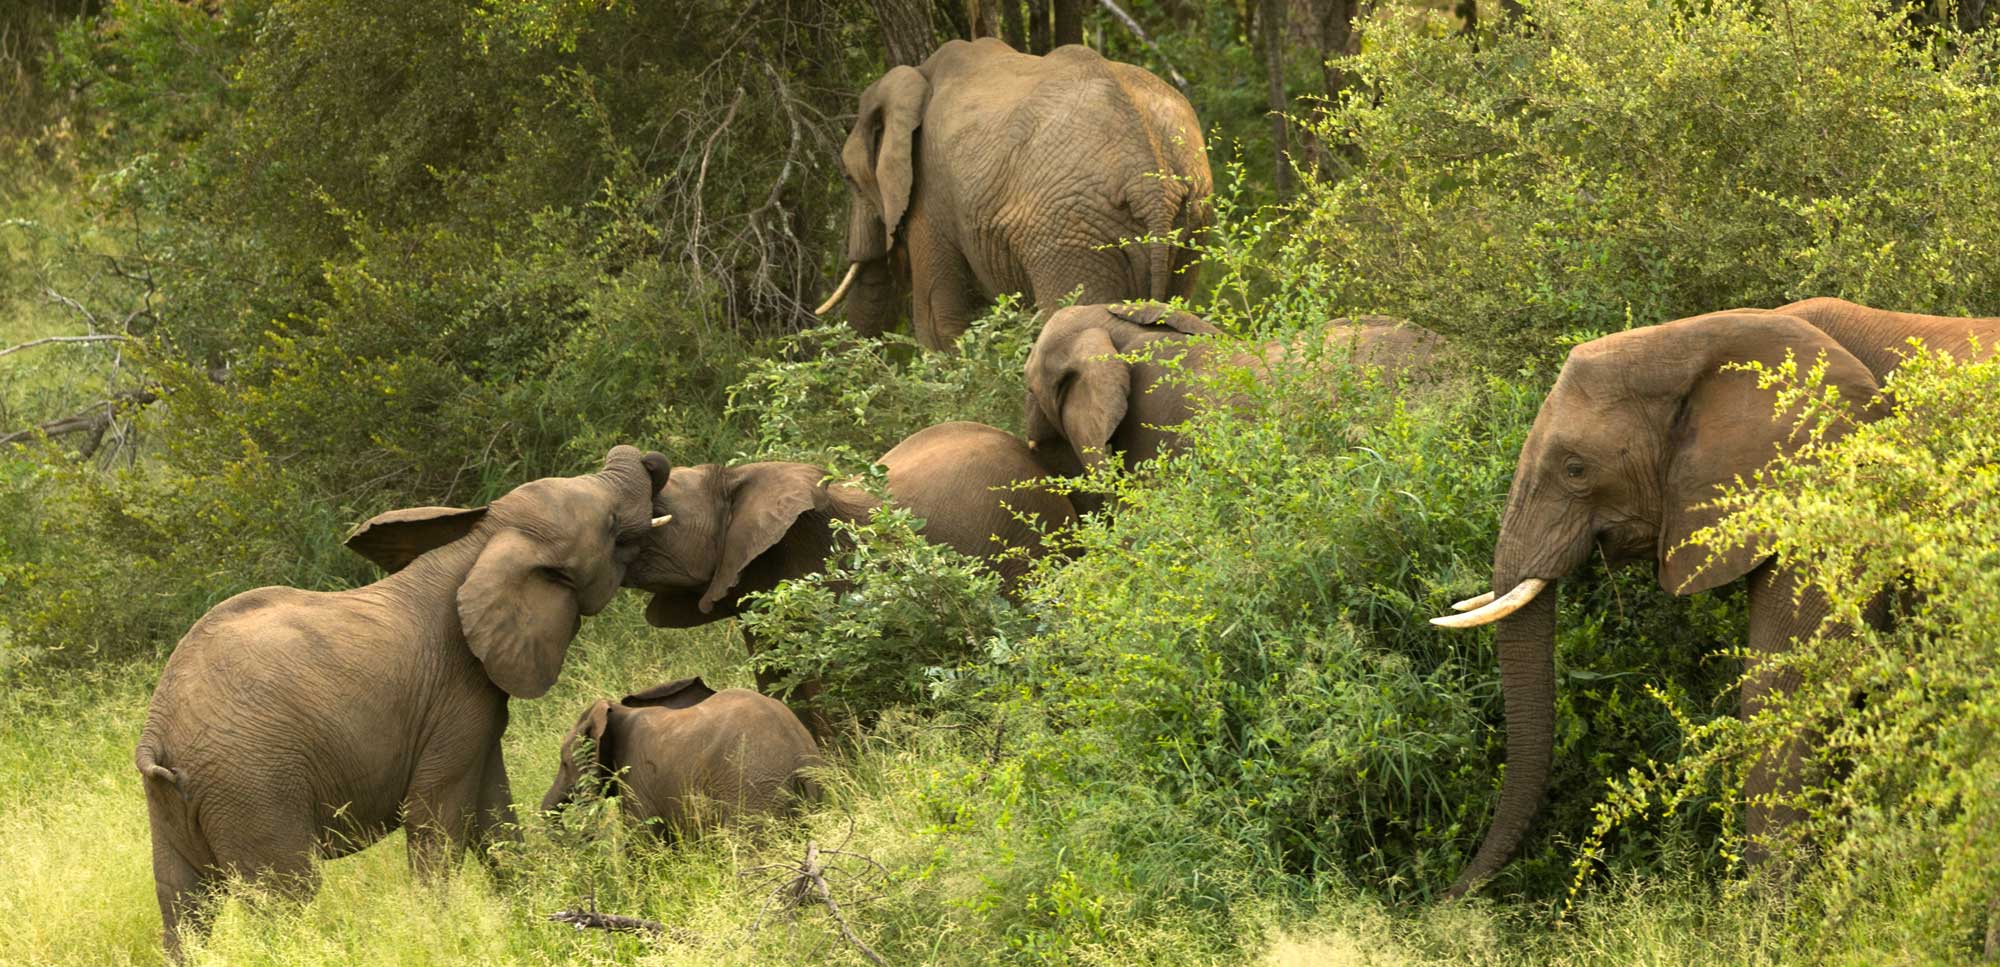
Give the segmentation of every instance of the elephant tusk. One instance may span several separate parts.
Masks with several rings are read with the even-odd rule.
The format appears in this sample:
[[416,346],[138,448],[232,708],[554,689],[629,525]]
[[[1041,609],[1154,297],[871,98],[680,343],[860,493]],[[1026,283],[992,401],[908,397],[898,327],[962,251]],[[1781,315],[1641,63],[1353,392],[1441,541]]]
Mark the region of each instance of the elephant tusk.
[[1495,592],[1489,590],[1483,594],[1456,602],[1451,606],[1455,611],[1464,612],[1483,607],[1495,599]]
[[673,514],[669,514],[654,518],[650,522],[650,528],[659,528],[669,523],[673,518]]
[[834,308],[845,297],[856,278],[861,266],[861,262],[851,262],[848,271],[842,281],[830,297],[820,306],[815,311],[815,316],[823,316]]
[[1505,595],[1465,613],[1432,618],[1429,623],[1448,628],[1465,628],[1481,626],[1506,617],[1532,601],[1550,582],[1544,579],[1530,578],[1522,581]]

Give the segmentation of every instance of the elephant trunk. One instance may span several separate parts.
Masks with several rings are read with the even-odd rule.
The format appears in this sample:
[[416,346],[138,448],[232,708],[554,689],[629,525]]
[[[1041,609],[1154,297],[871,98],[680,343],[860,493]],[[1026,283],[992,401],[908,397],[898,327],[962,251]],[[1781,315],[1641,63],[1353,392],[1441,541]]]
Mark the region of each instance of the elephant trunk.
[[[1446,894],[1451,898],[1464,895],[1503,867],[1514,856],[1545,796],[1553,755],[1554,731],[1554,679],[1553,660],[1557,589],[1553,584],[1499,622],[1496,639],[1507,727],[1506,770],[1494,815],[1478,851]],[[1496,574],[1495,588],[1515,587],[1519,582],[1514,574]]]
[[904,285],[900,285],[896,267],[892,264],[898,257],[893,254],[886,257],[855,263],[854,278],[845,300],[847,321],[850,327],[863,337],[878,337],[895,327],[907,298]]

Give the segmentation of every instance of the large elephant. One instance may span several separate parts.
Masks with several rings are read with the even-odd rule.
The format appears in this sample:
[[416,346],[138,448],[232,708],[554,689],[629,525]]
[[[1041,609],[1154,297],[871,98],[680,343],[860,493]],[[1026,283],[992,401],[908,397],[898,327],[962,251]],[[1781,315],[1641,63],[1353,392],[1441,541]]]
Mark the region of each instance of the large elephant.
[[438,873],[466,844],[482,842],[512,815],[500,744],[510,697],[537,698],[553,684],[581,618],[606,606],[651,528],[651,494],[667,477],[664,456],[614,447],[597,475],[535,480],[480,508],[419,507],[381,514],[358,529],[346,543],[392,573],[370,586],[328,593],[269,586],[237,595],[211,609],[179,642],[162,673],[135,756],[148,803],[156,886],[169,957],[178,957],[181,919],[200,927],[201,897],[219,877],[234,874],[305,894],[316,888],[314,861],[358,851],[400,825],[408,828],[410,858],[421,874]]
[[622,815],[667,836],[735,822],[748,815],[778,815],[817,795],[817,785],[805,771],[818,764],[816,743],[795,714],[780,701],[740,687],[715,691],[698,678],[687,678],[628,695],[618,701],[598,700],[585,710],[563,740],[558,771],[540,806],[546,813],[578,799],[593,782],[600,785],[616,777],[622,784]]
[[1082,302],[1187,296],[1194,288],[1194,253],[1185,243],[1210,225],[1212,183],[1199,122],[1185,98],[1142,68],[1106,60],[1085,46],[1064,46],[1044,56],[1022,55],[995,38],[947,42],[919,67],[896,66],[864,91],[840,160],[850,189],[847,278],[819,311],[822,316],[845,296],[849,323],[865,334],[880,334],[897,319],[906,292],[917,339],[927,348],[948,348],[997,294],[1021,291],[1037,306],[1053,308],[1080,287]]
[[[1177,427],[1192,416],[1203,389],[1186,378],[1169,379],[1168,361],[1178,358],[1181,373],[1198,376],[1231,364],[1260,373],[1296,344],[1273,342],[1234,346],[1189,338],[1220,334],[1218,329],[1195,315],[1158,304],[1073,305],[1049,316],[1025,364],[1027,439],[1050,465],[1068,470],[1093,467],[1119,453],[1130,467],[1154,458],[1178,441]],[[1412,324],[1381,315],[1331,320],[1323,329],[1325,344],[1342,348],[1353,362],[1390,372],[1426,367],[1443,349],[1443,337]]]
[[[825,483],[825,469],[804,463],[762,462],[729,467],[713,464],[676,468],[654,498],[654,512],[672,519],[652,535],[626,575],[625,585],[651,593],[645,616],[655,627],[690,628],[739,614],[744,596],[774,588],[779,582],[820,571],[833,548],[832,520],[865,520],[879,502],[860,488]],[[930,540],[990,560],[1010,586],[1030,563],[1022,555],[1002,553],[1020,547],[1030,558],[1045,553],[1040,530],[1019,521],[1017,512],[1050,529],[1068,523],[1076,516],[1066,497],[1043,488],[1002,489],[1048,476],[1025,442],[1004,431],[979,423],[957,422],[928,427],[899,443],[881,458],[891,499],[926,520],[922,533]],[[760,675],[760,685],[768,690],[774,676]],[[754,655],[759,643],[746,641]]]
[[[1922,336],[1932,347],[1970,356],[1969,334],[1983,333],[1987,354],[2000,334],[2000,320],[1955,319],[1885,312],[1831,299],[1814,299],[1773,310],[1731,310],[1607,336],[1573,349],[1520,452],[1496,546],[1492,592],[1457,604],[1465,613],[1432,620],[1450,628],[1499,622],[1496,641],[1507,726],[1507,766],[1494,816],[1479,849],[1450,891],[1462,895],[1499,870],[1515,853],[1545,795],[1552,757],[1554,697],[1553,650],[1557,583],[1600,549],[1610,563],[1653,561],[1663,589],[1683,596],[1747,578],[1749,587],[1749,650],[1767,656],[1819,627],[1825,603],[1753,548],[1689,545],[1689,535],[1719,519],[1718,511],[1696,507],[1794,445],[1790,420],[1773,418],[1774,397],[1748,372],[1722,370],[1730,363],[1780,364],[1790,352],[1805,365],[1824,355],[1828,380],[1865,420],[1881,416],[1879,390],[1909,336]],[[1788,748],[1755,765],[1745,785],[1753,798],[1796,780],[1799,750]],[[1753,664],[1740,693],[1746,716],[1798,684]],[[1745,817],[1753,841],[1792,816],[1754,803]]]

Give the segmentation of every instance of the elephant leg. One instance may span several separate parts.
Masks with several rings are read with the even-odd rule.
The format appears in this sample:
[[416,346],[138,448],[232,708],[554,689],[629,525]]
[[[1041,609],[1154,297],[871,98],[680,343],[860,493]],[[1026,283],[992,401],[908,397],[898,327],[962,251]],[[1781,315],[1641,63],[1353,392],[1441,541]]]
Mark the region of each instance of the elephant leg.
[[[485,770],[488,754],[484,750],[471,757],[454,756],[457,762],[430,770],[420,767],[405,808],[410,866],[420,880],[431,882],[443,879],[457,862],[478,826],[482,800],[488,791]],[[498,735],[492,738],[491,747],[498,749]]]
[[477,814],[472,831],[471,841],[481,861],[493,868],[492,856],[483,847],[496,841],[518,842],[520,837],[513,808],[511,790],[500,743],[495,741],[490,747],[483,767]]
[[[1768,563],[1750,576],[1749,644],[1752,655],[1740,695],[1741,713],[1746,720],[1762,711],[1767,704],[1795,691],[1800,683],[1795,669],[1775,667],[1763,659],[1788,653],[1794,639],[1809,637],[1817,630],[1828,609],[1821,594],[1807,587],[1795,607],[1793,598],[1799,584],[1793,576]],[[1797,737],[1753,763],[1746,779],[1745,793],[1751,800],[1744,822],[1749,840],[1745,859],[1754,867],[1769,857],[1768,838],[1804,817],[1797,808],[1780,803],[1757,802],[1767,796],[1788,797],[1797,791],[1802,781],[1806,737]]]
[[909,233],[912,291],[912,323],[917,340],[922,347],[933,350],[949,348],[983,311],[987,300],[979,294],[976,278],[963,253],[947,239],[941,237],[926,220],[911,218]]
[[198,936],[204,932],[211,912],[210,901],[214,883],[207,871],[214,866],[214,858],[196,844],[183,843],[186,821],[183,803],[162,803],[157,795],[148,795],[148,807],[156,897],[161,912],[163,945],[168,963],[180,962],[183,931]]

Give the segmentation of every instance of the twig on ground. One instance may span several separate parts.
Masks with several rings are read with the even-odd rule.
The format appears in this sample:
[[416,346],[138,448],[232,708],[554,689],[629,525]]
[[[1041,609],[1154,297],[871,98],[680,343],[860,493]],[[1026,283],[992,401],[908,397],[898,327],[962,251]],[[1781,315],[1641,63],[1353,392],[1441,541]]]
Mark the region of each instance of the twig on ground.
[[547,915],[546,919],[552,922],[571,924],[577,930],[596,929],[614,932],[643,933],[658,936],[666,933],[668,929],[664,923],[644,918],[579,910],[564,910]]
[[[808,840],[803,860],[795,864],[769,864],[745,870],[741,875],[746,877],[764,874],[789,874],[772,889],[770,899],[752,929],[762,924],[764,916],[775,910],[791,914],[809,901],[816,900],[825,907],[842,937],[867,959],[880,967],[887,967],[887,962],[854,933],[828,881],[828,874],[843,874],[858,880],[872,873],[886,880],[887,870],[870,857],[837,849],[822,849],[814,840]],[[845,857],[860,860],[869,868],[860,874],[827,865],[824,857]],[[858,904],[875,897],[849,901]],[[848,835],[852,835],[852,817]]]

